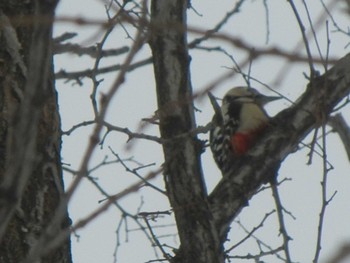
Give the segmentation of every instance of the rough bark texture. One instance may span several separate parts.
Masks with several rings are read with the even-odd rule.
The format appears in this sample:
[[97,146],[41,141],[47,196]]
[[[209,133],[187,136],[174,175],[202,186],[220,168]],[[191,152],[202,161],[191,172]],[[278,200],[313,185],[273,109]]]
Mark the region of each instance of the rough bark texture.
[[[63,185],[60,158],[61,141],[60,136],[60,121],[58,113],[57,98],[54,85],[51,40],[52,34],[52,21],[57,1],[47,0],[36,1],[8,0],[0,2],[0,154],[0,262],[17,263],[22,261],[43,233],[60,201],[63,191]],[[41,262],[71,262],[70,249],[70,243],[68,239],[63,246],[56,250],[49,253]],[[68,215],[61,227],[68,227]]]
[[272,179],[276,175],[279,166],[285,158],[295,150],[299,144],[311,130],[327,122],[329,116],[334,108],[350,91],[350,54],[338,61],[334,67],[322,75],[311,81],[303,95],[298,99],[294,105],[278,114],[271,122],[271,126],[266,131],[257,145],[243,158],[234,163],[231,170],[227,173],[214,190],[209,197],[211,210],[222,241],[224,243],[231,222],[239,213],[243,207],[247,205],[247,202],[261,185]]
[[190,135],[174,139],[178,135],[187,133],[195,127],[194,111],[192,99],[192,91],[189,72],[189,57],[187,47],[187,41],[185,33],[187,1],[171,0],[153,0],[151,10],[151,22],[152,26],[151,46],[153,55],[154,67],[158,98],[158,112],[160,120],[160,131],[163,139],[167,139],[169,143],[164,144],[163,149],[165,158],[164,171],[165,181],[169,199],[174,211],[181,243],[181,248],[172,262],[195,262],[199,263],[224,262],[223,251],[209,209],[206,197],[206,190],[203,181],[200,160],[201,147],[198,140],[195,136]]
[[235,162],[208,198],[209,202],[209,209],[207,205],[206,193],[202,178],[198,156],[200,155],[197,138],[189,136],[181,136],[174,139],[177,135],[187,133],[195,127],[191,97],[192,92],[189,77],[189,59],[184,32],[186,27],[186,1],[154,0],[152,4],[152,29],[151,44],[157,88],[161,136],[169,142],[163,145],[165,160],[164,171],[167,190],[170,202],[174,209],[181,245],[173,261],[178,262],[223,262],[224,258],[222,248],[232,221],[247,204],[249,200],[263,184],[274,179],[277,175],[279,166],[288,155],[295,151],[298,145],[312,129],[326,123],[329,116],[334,108],[350,91],[350,55],[345,56],[331,69],[322,75],[312,80],[304,93],[294,105],[278,114],[271,122],[270,126],[252,150],[245,156]]

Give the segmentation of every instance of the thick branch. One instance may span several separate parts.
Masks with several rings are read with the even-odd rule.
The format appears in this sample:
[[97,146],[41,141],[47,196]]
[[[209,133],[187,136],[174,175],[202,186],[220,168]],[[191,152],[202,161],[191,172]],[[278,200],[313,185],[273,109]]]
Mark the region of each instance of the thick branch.
[[203,180],[199,156],[201,149],[197,137],[190,132],[195,128],[194,110],[192,98],[192,90],[190,82],[188,49],[187,51],[185,30],[179,30],[168,25],[177,24],[184,29],[186,24],[186,15],[187,1],[183,0],[153,0],[152,5],[152,33],[151,40],[158,101],[161,138],[170,142],[162,145],[165,157],[164,174],[168,197],[173,208],[180,238],[181,246],[173,262],[219,263],[224,261],[223,252],[213,220],[209,213],[209,209],[206,198],[206,192]]
[[328,116],[334,108],[350,91],[350,53],[336,63],[334,67],[323,75],[314,79],[308,86],[305,92],[293,106],[281,112],[271,120],[271,125],[259,142],[250,152],[247,156],[239,160],[233,166],[230,172],[228,172],[214,190],[210,196],[210,200],[211,210],[215,219],[216,225],[220,233],[220,238],[224,240],[231,222],[236,217],[243,207],[247,205],[247,200],[252,197],[261,185],[274,177],[280,164],[288,155],[294,151],[298,145],[312,129],[321,125],[321,116]]

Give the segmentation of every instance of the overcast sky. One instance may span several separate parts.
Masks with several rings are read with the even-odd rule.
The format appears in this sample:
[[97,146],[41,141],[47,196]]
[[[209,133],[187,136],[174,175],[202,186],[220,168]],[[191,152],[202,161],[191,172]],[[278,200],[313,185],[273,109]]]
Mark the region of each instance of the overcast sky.
[[[297,262],[311,262],[314,254],[321,195],[322,159],[315,154],[311,165],[306,165],[309,151],[306,147],[289,156],[281,167],[279,179],[291,178],[280,187],[282,200],[286,208],[295,218],[286,216],[288,232],[294,239],[290,244],[293,260]],[[221,32],[245,41],[255,48],[278,48],[284,51],[296,50],[305,55],[299,27],[287,1],[266,1],[268,9],[264,7],[263,1],[246,0],[240,12],[229,19]],[[349,188],[350,184],[349,163],[343,148],[336,134],[332,134],[327,137],[328,159],[334,168],[329,175],[328,192],[330,197],[334,191],[338,191],[327,210],[324,231],[321,258],[325,259],[334,253],[339,245],[349,241],[350,203]],[[157,108],[152,65],[147,65],[128,74],[125,83],[116,95],[108,112],[107,120],[115,125],[137,131],[142,124],[141,119],[152,117]],[[116,230],[120,221],[120,212],[112,206],[108,211],[78,233],[79,238],[72,237],[74,263],[112,262],[116,243]],[[306,63],[291,63],[275,56],[262,56],[251,64],[251,76],[266,84],[293,101],[302,93],[308,82],[302,73],[310,73]],[[110,147],[123,158],[131,157],[143,164],[156,164],[139,172],[143,175],[159,167],[163,161],[161,146],[153,142],[139,140],[126,144],[127,136],[114,132],[109,134],[102,149],[95,152],[90,168],[99,164],[107,154],[112,161]],[[92,82],[86,78],[80,86],[72,82],[57,81],[63,131],[67,130],[77,123],[93,119],[93,112],[90,101]],[[227,74],[234,65],[231,59],[223,53],[198,50],[191,50],[191,73],[194,92],[201,92],[212,82]],[[321,51],[325,56],[327,45],[326,20],[330,21],[330,58],[339,58],[349,52],[349,38],[335,30],[330,18],[322,15],[324,10],[319,0],[307,1],[312,21],[315,25]],[[188,10],[188,23],[191,27],[204,30],[214,27],[228,11],[232,10],[237,1],[191,0],[195,10]],[[118,252],[118,262],[144,262],[155,259],[154,250],[140,231],[132,231],[126,236],[125,231],[121,230],[121,246]],[[107,18],[103,0],[61,0],[57,10],[57,17],[83,18],[89,20],[98,19],[102,21]],[[136,214],[138,210],[150,212],[171,209],[165,196],[148,188],[123,200],[121,204],[129,213]],[[117,193],[138,180],[119,165],[109,165],[98,170],[92,174],[109,194]],[[82,183],[70,205],[70,216],[75,221],[99,207],[98,201],[105,198],[87,181]],[[84,127],[63,138],[63,161],[73,169],[78,169],[92,127]],[[267,190],[253,197],[248,207],[243,210],[238,219],[248,230],[260,223],[265,214],[275,208],[271,192]],[[100,26],[84,26],[61,22],[56,24],[55,37],[67,31],[79,33],[72,41],[87,46],[97,43],[102,35]],[[92,68],[94,61],[87,56],[61,55],[55,57],[56,71],[63,69],[70,71]],[[281,243],[276,216],[271,216],[256,234],[268,244],[276,248]],[[221,177],[208,148],[202,157],[203,170],[209,192]],[[211,120],[212,109],[206,96],[202,96],[194,103],[200,111],[196,116],[198,125],[205,125]],[[248,55],[222,40],[212,40],[204,43],[204,47],[221,47],[239,62],[244,60]],[[131,44],[123,28],[117,27],[106,44],[106,48],[117,48]],[[243,78],[237,74],[216,87],[212,92],[220,98],[232,86],[246,85]],[[345,6],[341,0],[331,10],[338,25],[346,29],[350,17],[344,13]],[[155,230],[160,234],[172,234],[163,238],[160,241],[177,247],[176,229],[171,226]],[[289,106],[290,102],[285,99],[269,105],[268,111],[271,116]],[[98,89],[102,93],[108,90],[117,73],[100,76],[104,80]],[[238,223],[233,223],[230,237],[231,241],[238,241],[245,235]],[[257,245],[252,241],[242,246],[237,254],[257,253]],[[124,55],[103,60],[102,66],[123,63]],[[150,56],[150,49],[146,45],[136,57],[136,61]],[[157,126],[148,125],[140,131],[153,135],[158,135]],[[309,32],[309,25],[302,5],[296,0],[303,21]],[[165,216],[156,222],[160,225],[173,223],[172,216]],[[251,83],[264,94],[274,94],[259,83]],[[341,110],[350,124],[349,106]],[[313,55],[318,56],[314,41],[310,40]],[[65,174],[66,186],[71,182],[71,174]],[[136,224],[130,221],[127,229],[137,229]],[[154,183],[164,189],[160,176]],[[265,258],[268,263],[281,262],[270,258]],[[137,163],[127,162],[132,167],[137,167]],[[208,139],[208,135],[200,135],[200,139]],[[190,41],[199,35],[189,35]],[[317,68],[322,74],[323,68],[317,64]],[[288,62],[290,66],[281,71]],[[310,135],[304,143],[310,142]],[[327,6],[333,1],[325,1]],[[243,68],[244,72],[248,73],[248,68]],[[132,33],[132,28],[125,26]],[[316,25],[318,18],[321,23]]]

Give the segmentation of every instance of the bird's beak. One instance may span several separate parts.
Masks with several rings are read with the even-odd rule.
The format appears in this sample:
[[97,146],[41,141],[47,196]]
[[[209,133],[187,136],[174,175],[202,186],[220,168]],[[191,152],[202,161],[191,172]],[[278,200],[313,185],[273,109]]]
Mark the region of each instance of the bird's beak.
[[256,98],[259,103],[263,105],[264,105],[270,102],[281,99],[283,97],[279,96],[268,96],[262,95],[260,96],[259,96]]

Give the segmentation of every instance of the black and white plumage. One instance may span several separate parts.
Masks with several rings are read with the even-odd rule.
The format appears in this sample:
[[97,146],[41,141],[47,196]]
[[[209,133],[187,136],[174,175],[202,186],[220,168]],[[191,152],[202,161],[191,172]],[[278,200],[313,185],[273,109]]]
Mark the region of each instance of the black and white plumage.
[[224,96],[221,108],[217,103],[214,97],[210,94],[209,96],[215,111],[215,113],[212,121],[213,127],[210,132],[210,147],[215,161],[221,171],[224,172],[228,170],[231,166],[233,158],[236,158],[245,154],[253,145],[257,136],[264,128],[267,125],[269,118],[263,106],[269,102],[281,98],[279,97],[271,97],[260,94],[258,91],[252,88],[244,87],[236,87],[228,91]]

